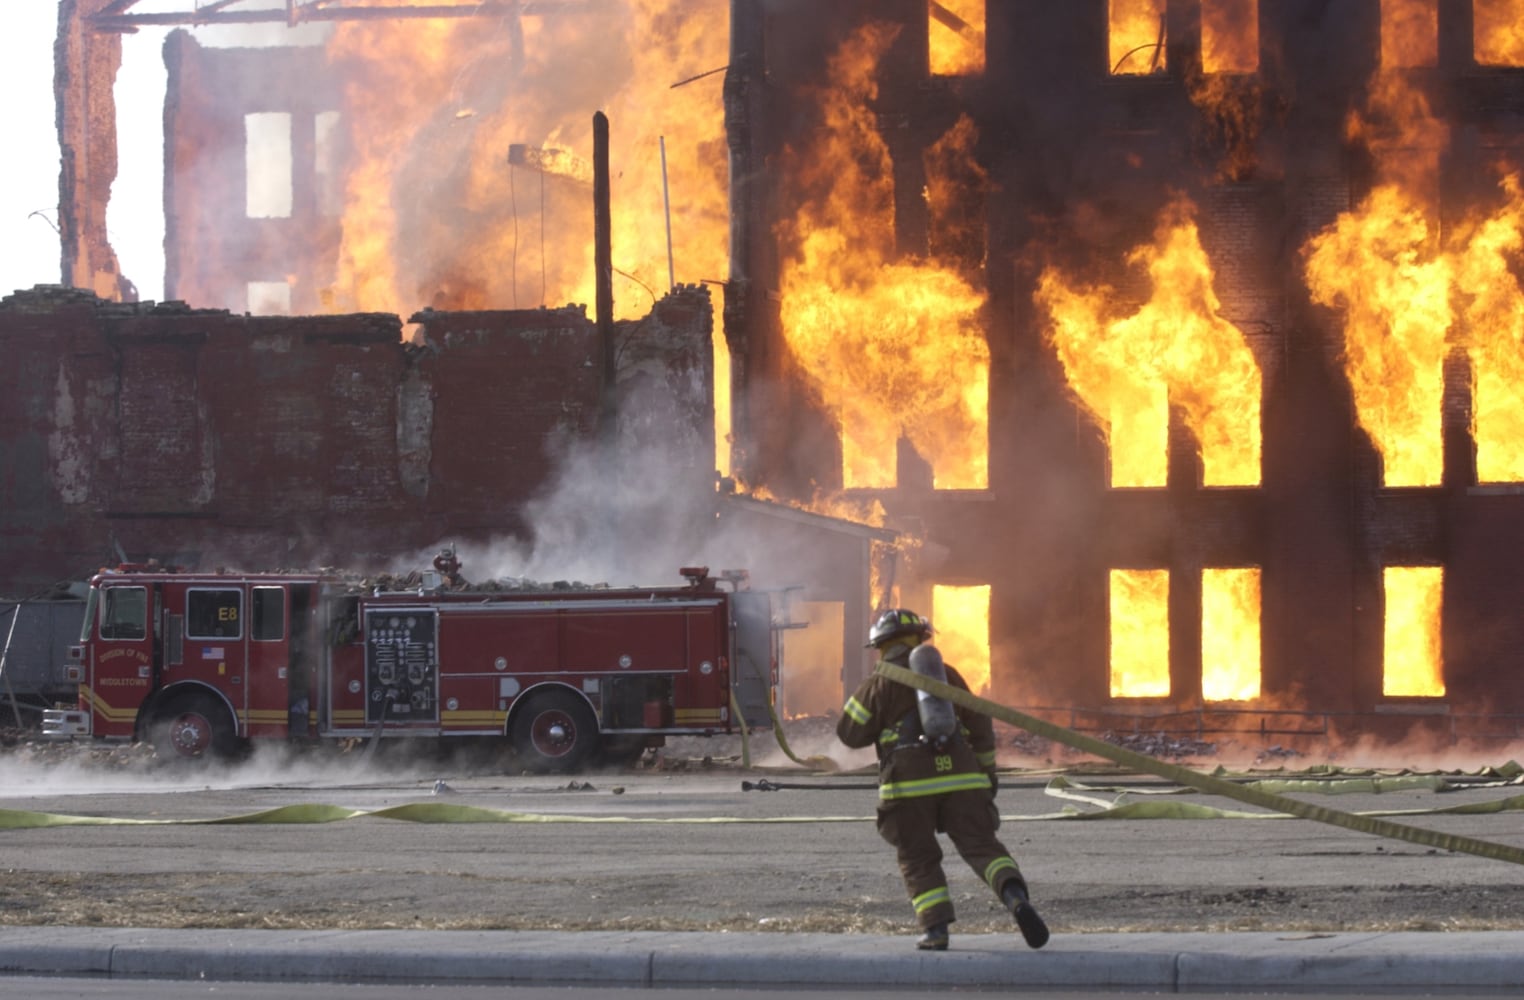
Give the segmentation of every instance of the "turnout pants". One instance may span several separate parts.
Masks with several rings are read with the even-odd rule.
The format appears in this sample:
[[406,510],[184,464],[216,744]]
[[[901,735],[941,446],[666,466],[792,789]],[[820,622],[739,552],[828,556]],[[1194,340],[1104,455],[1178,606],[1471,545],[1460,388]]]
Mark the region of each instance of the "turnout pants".
[[995,833],[1000,821],[991,793],[978,789],[880,802],[876,825],[881,836],[896,849],[899,866],[920,926],[926,928],[956,919],[942,863],[944,854],[937,838],[938,832],[945,832],[964,861],[982,878],[998,898],[1007,882],[1021,879],[1018,867]]

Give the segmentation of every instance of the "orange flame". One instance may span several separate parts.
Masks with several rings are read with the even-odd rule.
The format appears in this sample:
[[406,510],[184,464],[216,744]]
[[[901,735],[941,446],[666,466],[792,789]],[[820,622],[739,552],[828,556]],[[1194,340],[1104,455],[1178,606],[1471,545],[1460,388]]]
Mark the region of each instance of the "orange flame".
[[1507,201],[1501,209],[1478,225],[1457,258],[1455,277],[1461,292],[1470,298],[1463,311],[1464,331],[1472,368],[1472,432],[1475,448],[1477,480],[1483,482],[1524,482],[1524,294],[1515,267],[1524,255],[1524,192],[1516,175],[1507,175],[1501,183]]
[[333,32],[328,54],[348,78],[345,110],[351,149],[344,207],[341,258],[332,296],[334,309],[408,313],[422,306],[462,309],[512,308],[594,301],[591,191],[579,180],[508,164],[510,145],[544,149],[551,158],[592,160],[591,117],[600,108],[609,116],[616,309],[623,315],[641,315],[669,285],[661,149],[665,139],[672,210],[673,259],[681,282],[723,277],[727,269],[726,159],[719,75],[702,76],[726,63],[727,5],[719,0],[628,0],[615,9],[566,7],[504,20],[424,19],[341,22]]
[[931,621],[935,630],[934,641],[948,663],[954,665],[975,694],[988,693],[991,672],[990,661],[989,619],[991,587],[987,585],[962,586],[935,585],[933,589]]
[[718,477],[729,477],[732,473],[732,456],[731,451],[733,443],[732,404],[732,365],[728,342],[722,329],[717,329],[712,333],[713,355],[713,379],[715,430],[715,467]]
[[1254,143],[1261,129],[1262,86],[1255,75],[1259,64],[1258,0],[1219,0],[1202,5],[1202,73],[1187,75],[1187,89],[1193,104],[1201,110],[1208,133],[1227,150],[1219,171],[1227,180],[1244,180],[1251,176],[1258,166]]
[[1438,60],[1438,19],[1437,0],[1380,0],[1381,67],[1388,70],[1435,66]]
[[1258,568],[1204,569],[1202,583],[1202,697],[1209,701],[1255,699],[1261,694],[1261,649],[1260,636],[1261,572]]
[[1109,0],[1109,64],[1111,73],[1121,75],[1151,74],[1166,69],[1165,48],[1165,0]]
[[1440,630],[1443,588],[1443,569],[1439,567],[1385,567],[1383,574],[1385,596],[1383,694],[1390,697],[1440,697],[1445,693]]
[[1503,66],[1524,66],[1524,0],[1490,0],[1472,4],[1474,60],[1480,65]]
[[1194,208],[1182,199],[1162,214],[1153,245],[1132,250],[1126,262],[1146,268],[1153,285],[1152,298],[1129,316],[1114,318],[1116,294],[1109,288],[1079,289],[1055,268],[1044,269],[1036,297],[1052,319],[1051,338],[1073,390],[1108,435],[1114,487],[1163,486],[1167,479],[1168,406],[1171,401],[1180,406],[1201,450],[1204,486],[1257,485],[1261,472],[1261,374],[1241,331],[1221,317],[1210,265],[1191,217]]
[[1208,0],[1202,4],[1202,69],[1207,74],[1247,74],[1257,71],[1259,60],[1258,0]]
[[927,180],[925,195],[930,216],[929,239],[932,254],[975,264],[983,262],[985,255],[985,219],[983,213],[984,201],[978,197],[988,189],[988,174],[975,158],[975,146],[978,136],[977,127],[969,116],[963,115],[927,152],[924,158]]
[[932,0],[928,20],[928,57],[930,73],[936,76],[963,76],[978,75],[984,73],[986,53],[984,37],[985,19],[985,0]]
[[1165,570],[1129,570],[1115,569],[1110,572],[1110,693],[1112,697],[1167,697],[1170,693],[1169,647],[1170,637],[1168,613],[1169,573]]
[[841,602],[795,601],[790,604],[792,623],[805,624],[806,628],[785,630],[780,633],[784,647],[783,660],[787,667],[780,680],[782,709],[786,717],[819,713],[839,708],[842,700],[842,654],[845,623],[844,606]]
[[1353,392],[1358,421],[1384,460],[1384,483],[1393,486],[1438,485],[1442,472],[1441,415],[1445,338],[1453,317],[1449,296],[1451,269],[1449,260],[1432,249],[1433,235],[1421,209],[1400,188],[1390,185],[1377,188],[1357,210],[1341,215],[1335,224],[1310,241],[1305,274],[1313,301],[1344,308],[1345,371]]
[[987,485],[988,348],[979,315],[986,297],[955,271],[929,263],[895,260],[893,168],[869,105],[876,95],[876,65],[899,29],[869,24],[832,58],[830,86],[819,95],[825,127],[813,148],[790,153],[788,174],[800,193],[798,214],[778,227],[785,254],[781,269],[781,322],[786,341],[841,430],[845,487],[893,487],[897,480],[897,445],[902,436],[931,464],[936,487],[979,489]]

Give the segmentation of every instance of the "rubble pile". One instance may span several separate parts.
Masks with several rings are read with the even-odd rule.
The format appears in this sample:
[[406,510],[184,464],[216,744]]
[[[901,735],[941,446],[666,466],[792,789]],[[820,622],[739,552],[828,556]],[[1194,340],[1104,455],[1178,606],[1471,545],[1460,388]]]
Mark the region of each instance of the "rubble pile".
[[1217,751],[1217,745],[1211,742],[1185,737],[1171,736],[1165,733],[1145,734],[1141,733],[1119,734],[1108,731],[1098,737],[1105,742],[1155,758],[1176,760],[1214,756]]
[[92,741],[46,740],[38,738],[36,731],[7,729],[0,731],[0,745],[9,761],[22,764],[56,765],[65,763],[86,768],[112,771],[139,769],[153,764],[157,758],[151,745],[144,743],[108,743]]
[[590,584],[577,581],[538,581],[525,578],[508,577],[477,582],[469,581],[458,575],[446,576],[415,570],[403,573],[384,572],[372,573],[333,567],[322,567],[316,570],[280,570],[282,574],[317,575],[336,581],[347,593],[354,594],[418,592],[427,588],[449,593],[520,593],[610,590],[612,585],[605,583]]

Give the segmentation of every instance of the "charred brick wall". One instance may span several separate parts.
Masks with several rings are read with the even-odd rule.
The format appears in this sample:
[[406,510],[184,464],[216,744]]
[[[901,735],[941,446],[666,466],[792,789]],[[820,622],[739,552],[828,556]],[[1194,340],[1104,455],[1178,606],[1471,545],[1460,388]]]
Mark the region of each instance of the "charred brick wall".
[[118,262],[107,232],[107,206],[117,173],[116,118],[112,84],[122,59],[122,41],[119,35],[90,30],[86,22],[111,6],[110,0],[63,0],[57,5],[59,33],[54,50],[55,69],[54,78],[60,158],[59,221],[62,282],[89,289],[106,298],[131,301],[138,297],[131,283],[119,273]]
[[[129,558],[265,569],[332,564],[374,567],[453,540],[488,540],[524,532],[523,508],[553,477],[556,449],[593,438],[602,399],[596,326],[578,309],[418,314],[418,336],[404,341],[399,317],[381,314],[304,317],[252,317],[174,303],[114,305],[77,290],[41,287],[0,300],[0,350],[9,360],[0,382],[0,590],[15,593],[86,575],[126,554]],[[700,375],[712,327],[708,292],[701,287],[680,289],[659,304],[629,377],[658,380],[667,388],[666,439],[681,443],[695,478],[671,483],[675,492],[699,482],[712,494],[713,422],[708,382]],[[621,411],[649,435],[655,419],[631,406]]]

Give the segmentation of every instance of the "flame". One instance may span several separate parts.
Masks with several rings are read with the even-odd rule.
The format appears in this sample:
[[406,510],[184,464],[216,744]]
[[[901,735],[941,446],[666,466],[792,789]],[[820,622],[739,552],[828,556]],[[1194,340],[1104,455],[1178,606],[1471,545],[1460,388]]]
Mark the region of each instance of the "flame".
[[1440,630],[1443,588],[1443,569],[1439,567],[1389,567],[1383,570],[1385,603],[1384,636],[1383,695],[1390,697],[1439,697],[1445,694]]
[[732,405],[732,374],[731,357],[728,342],[722,329],[717,327],[712,333],[713,353],[713,383],[715,426],[715,467],[719,477],[729,477],[732,473],[731,449],[733,444]]
[[1524,0],[1490,0],[1472,4],[1474,60],[1480,65],[1507,66],[1524,66]]
[[985,259],[985,235],[984,200],[980,197],[989,187],[987,173],[976,158],[977,127],[970,116],[964,115],[927,151],[924,159],[927,179],[925,194],[929,212],[929,241],[932,254],[980,264]]
[[1199,239],[1191,204],[1181,199],[1162,214],[1152,246],[1140,246],[1128,255],[1127,264],[1145,268],[1153,284],[1153,296],[1131,315],[1116,317],[1115,292],[1106,286],[1081,290],[1055,268],[1044,269],[1036,297],[1052,320],[1051,338],[1074,392],[1102,426],[1110,448],[1113,487],[1160,486],[1166,484],[1169,403],[1178,404],[1201,449],[1204,486],[1257,485],[1261,472],[1261,374],[1241,331],[1220,316],[1211,267]]
[[1109,0],[1109,66],[1112,74],[1147,74],[1163,71],[1166,67],[1165,52],[1165,12],[1166,0]]
[[1431,229],[1421,209],[1397,186],[1385,185],[1374,190],[1357,210],[1342,214],[1336,223],[1310,241],[1305,273],[1313,302],[1344,308],[1344,367],[1354,395],[1357,419],[1384,460],[1384,482],[1391,486],[1437,486],[1442,474],[1441,415],[1445,338],[1453,317],[1449,297],[1451,261],[1433,250]]
[[955,666],[974,694],[986,694],[989,688],[991,671],[990,660],[989,621],[991,589],[989,585],[956,586],[936,584],[933,588],[931,621],[935,630],[934,641],[947,662]]
[[1381,64],[1384,69],[1401,69],[1434,66],[1438,60],[1438,19],[1437,0],[1381,0],[1380,7]]
[[1248,74],[1257,71],[1259,61],[1258,0],[1203,0],[1201,11],[1202,51],[1202,68],[1206,74]]
[[839,708],[842,700],[842,657],[845,623],[845,606],[842,602],[795,601],[790,604],[791,621],[808,627],[782,630],[784,672],[780,680],[784,716],[815,714]]
[[1455,277],[1459,290],[1470,297],[1463,314],[1464,338],[1472,363],[1472,432],[1478,482],[1524,482],[1524,291],[1514,268],[1524,254],[1524,192],[1516,175],[1506,175],[1501,185],[1507,199],[1504,207],[1480,223],[1457,257]]
[[1170,693],[1168,596],[1170,574],[1165,570],[1133,570],[1113,569],[1110,573],[1110,691],[1111,697],[1167,697]]
[[930,74],[937,76],[966,76],[983,74],[985,68],[986,51],[984,37],[986,0],[930,0],[928,22],[928,54]]
[[350,149],[342,221],[341,256],[332,295],[333,309],[408,313],[424,305],[457,309],[512,308],[595,301],[591,191],[575,179],[507,163],[510,146],[538,149],[550,163],[592,160],[592,116],[600,108],[610,119],[611,198],[616,310],[624,316],[644,314],[669,285],[661,149],[665,139],[672,210],[673,256],[680,282],[724,277],[728,242],[725,139],[719,75],[702,76],[727,62],[727,5],[721,0],[626,0],[616,5],[566,6],[506,19],[409,19],[339,22],[330,38],[329,57],[348,79],[344,109]]
[[1261,129],[1262,85],[1255,75],[1259,62],[1258,0],[1218,0],[1202,4],[1202,72],[1187,74],[1186,85],[1192,102],[1202,113],[1206,133],[1227,152],[1218,172],[1228,181],[1241,181],[1250,178],[1258,166],[1254,143]]
[[1202,571],[1202,697],[1207,701],[1252,700],[1261,694],[1261,648],[1260,637],[1261,571],[1257,568],[1209,569]]
[[842,433],[843,483],[849,488],[882,488],[896,485],[898,444],[903,436],[931,464],[935,487],[981,489],[987,485],[988,348],[979,316],[986,296],[955,271],[929,262],[895,260],[893,165],[869,107],[877,92],[876,65],[899,29],[868,24],[831,59],[830,86],[819,95],[824,125],[813,148],[788,153],[785,173],[795,189],[798,214],[778,227],[782,248],[780,320],[786,341]]

